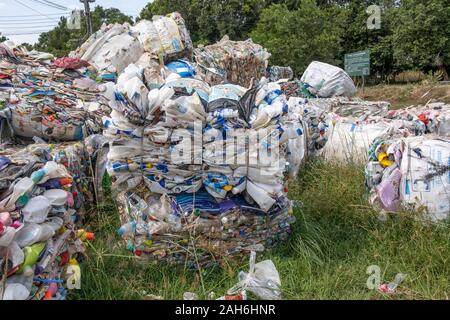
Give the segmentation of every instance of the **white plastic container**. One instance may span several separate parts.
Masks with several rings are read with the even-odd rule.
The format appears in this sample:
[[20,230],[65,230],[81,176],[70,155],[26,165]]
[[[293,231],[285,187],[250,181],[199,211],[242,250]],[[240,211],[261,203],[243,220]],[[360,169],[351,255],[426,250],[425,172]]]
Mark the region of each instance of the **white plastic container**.
[[49,200],[51,206],[62,206],[66,204],[67,200],[68,194],[66,191],[59,189],[52,189],[45,192],[44,192],[43,196]]
[[48,240],[53,236],[55,232],[51,225],[45,224],[41,225],[35,224],[27,224],[20,230],[16,234],[15,240],[19,245],[22,248],[29,246],[38,242],[42,242]]
[[24,222],[35,223],[41,223],[45,221],[51,208],[51,203],[46,197],[42,196],[38,196],[29,200],[26,206],[22,209],[22,213],[24,217]]
[[19,283],[12,283],[10,284],[6,284],[5,291],[4,290],[3,300],[25,300],[29,297],[30,291],[23,285]]

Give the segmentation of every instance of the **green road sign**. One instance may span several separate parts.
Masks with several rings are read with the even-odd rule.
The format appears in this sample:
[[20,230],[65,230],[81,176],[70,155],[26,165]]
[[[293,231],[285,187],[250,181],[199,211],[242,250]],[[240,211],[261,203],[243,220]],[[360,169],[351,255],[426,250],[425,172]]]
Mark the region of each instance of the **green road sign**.
[[366,50],[367,51],[362,51],[353,53],[345,54],[345,71],[351,76],[370,76],[370,51]]

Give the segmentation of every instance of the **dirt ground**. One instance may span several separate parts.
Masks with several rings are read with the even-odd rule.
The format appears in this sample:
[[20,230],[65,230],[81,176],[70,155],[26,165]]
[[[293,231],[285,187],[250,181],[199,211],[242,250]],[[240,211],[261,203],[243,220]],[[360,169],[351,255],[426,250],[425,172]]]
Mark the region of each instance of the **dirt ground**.
[[450,84],[408,84],[404,85],[380,85],[365,88],[364,92],[359,88],[357,96],[365,100],[380,101],[387,101],[391,103],[393,109],[421,104],[423,105],[429,102],[443,102],[450,103]]

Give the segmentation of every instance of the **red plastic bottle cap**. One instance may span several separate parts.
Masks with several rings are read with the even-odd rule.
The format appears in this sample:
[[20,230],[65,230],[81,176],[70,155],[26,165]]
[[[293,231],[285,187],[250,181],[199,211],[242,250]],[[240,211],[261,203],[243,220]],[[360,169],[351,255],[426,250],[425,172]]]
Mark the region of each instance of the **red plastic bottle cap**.
[[95,236],[96,235],[92,232],[86,232],[86,240],[90,241],[94,240]]
[[79,194],[75,191],[74,192],[73,190],[72,195],[75,199],[78,195]]
[[140,250],[135,250],[135,255],[140,257],[142,255],[142,251]]
[[67,185],[72,184],[73,180],[72,178],[68,177],[64,178],[61,179],[61,184],[63,185]]
[[284,187],[284,192],[287,193],[288,192],[288,188],[286,187]]
[[51,291],[49,290],[45,292],[44,300],[52,300],[53,296]]

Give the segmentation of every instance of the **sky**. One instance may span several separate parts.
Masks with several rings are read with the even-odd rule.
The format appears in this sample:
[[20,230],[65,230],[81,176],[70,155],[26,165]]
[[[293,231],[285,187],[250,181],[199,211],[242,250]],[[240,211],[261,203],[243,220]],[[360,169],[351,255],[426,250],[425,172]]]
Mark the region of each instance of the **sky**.
[[[84,9],[84,5],[78,0],[0,0],[0,34],[4,35],[18,44],[24,43],[24,42],[33,44],[38,41],[39,33],[51,30],[58,22],[60,16],[70,16],[70,10],[75,8]],[[91,8],[100,5],[105,8],[117,8],[126,14],[135,17],[139,14],[141,10],[150,0],[98,0],[90,4]],[[70,9],[56,8],[44,3],[55,3],[61,6]]]

